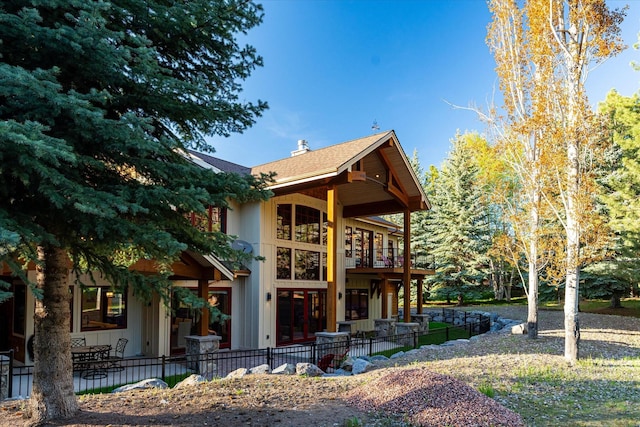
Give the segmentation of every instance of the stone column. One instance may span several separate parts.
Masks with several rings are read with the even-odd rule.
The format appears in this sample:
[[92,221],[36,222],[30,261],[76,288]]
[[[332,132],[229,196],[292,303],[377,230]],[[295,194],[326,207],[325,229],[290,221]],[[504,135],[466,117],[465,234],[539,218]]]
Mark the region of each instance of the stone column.
[[412,314],[411,318],[411,322],[420,324],[419,325],[419,332],[425,334],[423,333],[428,333],[429,329],[430,316],[427,314]]
[[349,340],[350,334],[345,332],[315,332],[317,348],[318,350],[317,359],[319,360],[324,356],[328,354],[333,354],[342,355],[349,349]]
[[217,356],[219,348],[219,343],[222,337],[215,335],[209,335],[205,336],[185,336],[186,344],[187,368],[209,380],[215,377],[217,373]]
[[354,333],[353,329],[353,325],[357,324],[356,323],[355,321],[339,321],[338,323],[337,321],[338,328],[338,332],[346,332],[350,334]]
[[402,346],[408,346],[415,347],[414,337],[419,330],[419,323],[409,323],[401,322],[396,325],[396,331],[398,339],[398,344]]
[[376,337],[386,337],[395,335],[396,331],[396,327],[397,321],[394,319],[374,319],[374,323],[375,327]]
[[9,357],[5,356],[0,356],[0,401],[12,397],[9,394],[9,389],[10,373],[9,371],[10,367],[10,361]]

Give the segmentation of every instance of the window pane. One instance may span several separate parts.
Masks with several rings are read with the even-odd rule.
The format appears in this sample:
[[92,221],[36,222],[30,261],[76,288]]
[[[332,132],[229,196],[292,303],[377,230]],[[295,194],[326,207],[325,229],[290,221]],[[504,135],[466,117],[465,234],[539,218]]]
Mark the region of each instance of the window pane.
[[301,250],[295,250],[295,280],[320,280],[320,253],[318,252]]
[[287,280],[291,280],[291,249],[287,248],[277,247],[277,279]]
[[352,227],[346,225],[345,230],[345,257],[349,258],[353,256],[352,253]]
[[82,290],[81,308],[82,314],[82,331],[90,330],[111,329],[126,328],[127,321],[126,300],[126,293],[122,293],[114,291],[109,288],[95,287],[97,288],[87,288]]
[[291,228],[292,204],[277,204],[277,238],[285,240],[291,240]]
[[304,206],[296,206],[295,218],[296,236],[296,241],[305,243],[320,244],[320,212],[319,210]]

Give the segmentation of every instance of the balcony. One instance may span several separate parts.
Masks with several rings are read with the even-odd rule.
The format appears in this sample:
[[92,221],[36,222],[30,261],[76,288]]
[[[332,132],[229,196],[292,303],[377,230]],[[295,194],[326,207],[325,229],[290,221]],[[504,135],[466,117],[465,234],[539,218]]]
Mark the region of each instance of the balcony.
[[[348,252],[345,258],[345,268],[351,270],[372,270],[385,269],[389,271],[396,271],[401,272],[404,268],[404,255],[403,251],[396,248],[383,248],[370,251],[353,250],[350,257]],[[435,270],[435,263],[434,256],[421,251],[417,251],[410,254],[411,270],[421,270],[430,272]]]

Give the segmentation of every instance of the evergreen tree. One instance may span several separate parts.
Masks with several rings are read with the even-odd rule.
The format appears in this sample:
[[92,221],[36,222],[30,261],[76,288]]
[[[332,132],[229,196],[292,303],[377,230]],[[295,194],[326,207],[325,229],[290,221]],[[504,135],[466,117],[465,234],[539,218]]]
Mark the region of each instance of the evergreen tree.
[[464,293],[481,284],[483,279],[487,276],[487,264],[486,253],[489,245],[488,210],[484,204],[483,189],[477,185],[478,173],[478,166],[472,159],[472,154],[465,144],[465,140],[469,135],[458,136],[452,141],[453,147],[436,180],[432,196],[433,212],[427,226],[427,233],[430,237],[429,246],[433,249],[436,265],[436,274],[428,279],[442,290],[448,297],[455,296],[460,301]]
[[69,328],[68,272],[98,271],[118,287],[130,286],[139,298],[148,297],[154,290],[167,299],[172,292],[166,267],[158,276],[147,276],[127,270],[129,265],[140,257],[157,260],[159,266],[169,266],[185,249],[227,257],[230,251],[227,237],[220,233],[204,234],[192,227],[186,216],[192,212],[203,212],[208,205],[225,206],[229,197],[242,201],[265,197],[262,180],[229,174],[215,174],[188,161],[183,154],[188,147],[206,150],[205,135],[226,135],[246,129],[266,107],[266,103],[239,101],[240,84],[262,61],[253,47],[239,45],[235,37],[262,22],[262,8],[250,1],[238,0],[172,2],[148,0],[16,1],[3,2],[0,12],[0,192],[0,261],[7,262],[28,283],[19,263],[37,263],[37,283],[29,283],[36,296],[33,387],[27,411],[32,423],[72,415],[77,409],[72,380]]
[[609,252],[604,260],[588,267],[589,275],[585,281],[586,289],[590,294],[610,298],[612,307],[620,307],[620,298],[633,292],[640,278],[639,264],[640,252],[640,98],[637,94],[631,97],[625,97],[612,90],[600,105],[599,110],[605,121],[612,146],[608,151],[608,159],[604,173],[600,181],[602,192],[601,200],[604,204],[609,221],[608,225],[614,233],[615,238],[610,247]]

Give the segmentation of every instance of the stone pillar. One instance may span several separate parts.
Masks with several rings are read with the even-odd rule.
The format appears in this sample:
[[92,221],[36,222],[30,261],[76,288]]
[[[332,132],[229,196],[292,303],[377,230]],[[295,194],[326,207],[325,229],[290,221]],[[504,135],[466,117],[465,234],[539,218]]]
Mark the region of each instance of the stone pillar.
[[316,340],[316,346],[318,350],[317,359],[319,360],[327,354],[335,354],[340,355],[345,354],[349,347],[349,340],[350,334],[345,332],[315,332]]
[[186,344],[187,368],[209,380],[215,377],[217,373],[217,355],[219,348],[219,343],[222,337],[215,335],[209,335],[205,336],[185,336]]
[[374,323],[375,327],[376,337],[386,337],[395,335],[396,331],[396,327],[397,321],[394,319],[374,319]]
[[401,322],[396,325],[396,332],[398,339],[398,344],[402,346],[408,346],[415,347],[416,343],[414,342],[414,338],[419,330],[419,323],[409,323]]
[[350,334],[354,333],[353,329],[353,325],[357,324],[356,323],[355,321],[339,321],[338,323],[337,321],[338,328],[338,332],[346,332]]
[[430,316],[427,314],[412,314],[411,318],[411,322],[420,324],[419,325],[419,332],[424,334],[429,332],[429,328]]
[[10,371],[9,373],[10,365],[10,361],[9,357],[5,356],[0,356],[0,401],[11,397],[9,395],[9,391]]

